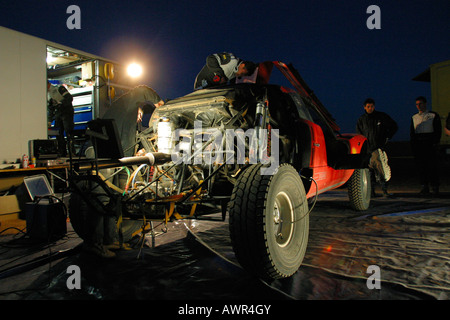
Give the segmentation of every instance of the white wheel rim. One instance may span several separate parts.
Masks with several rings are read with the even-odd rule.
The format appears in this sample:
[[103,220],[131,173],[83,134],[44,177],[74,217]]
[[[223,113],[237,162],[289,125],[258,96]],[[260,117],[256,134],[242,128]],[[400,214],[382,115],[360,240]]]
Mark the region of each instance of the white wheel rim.
[[282,248],[286,247],[290,242],[292,238],[293,234],[294,224],[294,212],[292,203],[288,195],[284,192],[279,192],[276,196],[273,211],[274,233],[277,245]]

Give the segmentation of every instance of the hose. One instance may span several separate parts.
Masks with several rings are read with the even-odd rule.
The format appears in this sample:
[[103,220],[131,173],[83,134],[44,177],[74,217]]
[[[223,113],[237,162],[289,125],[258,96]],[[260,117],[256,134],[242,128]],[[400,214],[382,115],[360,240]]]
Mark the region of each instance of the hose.
[[129,177],[127,181],[127,182],[124,193],[124,194],[129,191],[128,190],[130,186],[130,184],[134,186],[135,178],[137,174],[143,167],[147,166],[147,164],[141,164]]

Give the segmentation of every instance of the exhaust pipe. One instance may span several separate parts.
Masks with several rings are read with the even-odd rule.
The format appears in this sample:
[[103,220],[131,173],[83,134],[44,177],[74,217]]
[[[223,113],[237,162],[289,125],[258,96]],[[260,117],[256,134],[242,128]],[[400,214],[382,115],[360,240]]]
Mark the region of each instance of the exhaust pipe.
[[135,165],[146,164],[151,166],[164,164],[173,160],[171,154],[161,153],[148,153],[143,156],[124,157],[120,159],[116,160],[112,159],[101,159],[96,161],[95,159],[87,160],[82,161],[73,163],[73,168],[77,171],[93,170],[111,168],[131,165]]
[[171,155],[169,154],[155,152],[157,153],[148,153],[143,156],[124,157],[124,158],[119,159],[119,162],[124,165],[135,165],[146,164],[151,166],[154,165],[160,165],[171,161]]

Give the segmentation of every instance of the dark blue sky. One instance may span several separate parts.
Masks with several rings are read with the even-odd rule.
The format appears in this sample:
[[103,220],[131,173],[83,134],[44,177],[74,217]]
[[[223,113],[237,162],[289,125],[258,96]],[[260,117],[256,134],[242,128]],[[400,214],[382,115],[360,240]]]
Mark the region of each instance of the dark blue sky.
[[[140,83],[151,86],[165,99],[184,95],[192,90],[194,80],[209,54],[222,51],[229,51],[244,59],[256,61],[277,60],[293,64],[340,125],[343,132],[354,132],[356,120],[363,112],[362,103],[368,96],[376,99],[376,109],[387,112],[398,122],[400,129],[394,140],[407,140],[410,117],[416,111],[414,98],[421,94],[431,100],[430,84],[410,80],[432,64],[450,59],[450,0],[367,0],[223,1],[170,0],[138,1],[81,1],[25,0],[20,1],[0,1],[0,25],[126,64],[132,60],[141,61],[147,73]],[[70,14],[66,13],[67,6],[77,4],[81,10],[81,30],[70,30],[65,26]],[[377,5],[381,11],[381,30],[369,30],[365,24],[371,14],[365,12],[370,5]]]

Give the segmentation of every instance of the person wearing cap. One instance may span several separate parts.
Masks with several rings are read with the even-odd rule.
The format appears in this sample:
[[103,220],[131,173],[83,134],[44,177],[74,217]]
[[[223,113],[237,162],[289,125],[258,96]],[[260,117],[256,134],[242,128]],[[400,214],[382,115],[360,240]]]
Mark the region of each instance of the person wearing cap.
[[207,57],[205,65],[198,74],[194,83],[194,90],[217,86],[231,82],[240,77],[252,75],[258,65],[250,61],[245,61],[236,57],[231,53],[224,52],[210,55]]

